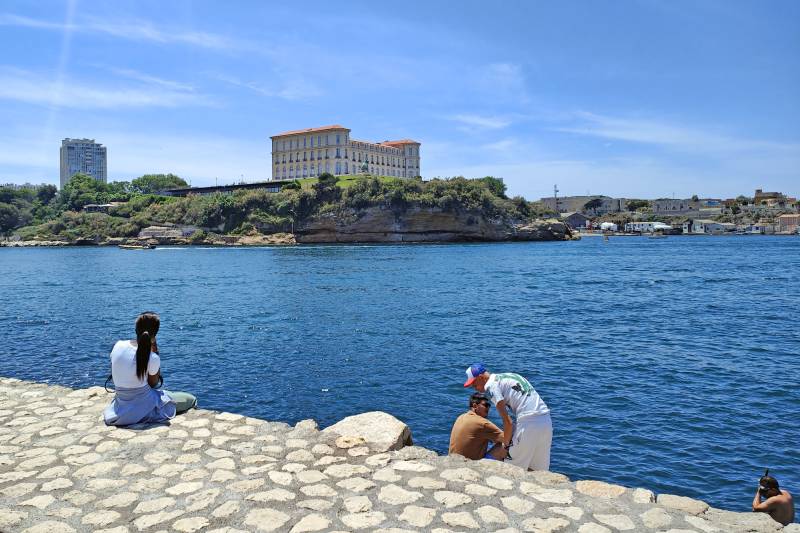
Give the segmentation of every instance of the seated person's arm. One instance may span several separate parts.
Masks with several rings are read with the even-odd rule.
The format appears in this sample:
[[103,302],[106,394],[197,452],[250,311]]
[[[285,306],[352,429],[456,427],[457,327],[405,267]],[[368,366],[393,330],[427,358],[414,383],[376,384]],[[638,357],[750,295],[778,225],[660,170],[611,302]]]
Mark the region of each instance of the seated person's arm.
[[771,512],[775,507],[777,502],[775,496],[767,498],[762,503],[760,500],[760,496],[759,491],[757,491],[754,498],[752,505],[752,510],[755,512]]
[[158,383],[160,376],[160,370],[159,370],[154,374],[148,374],[147,379],[148,385],[153,388],[155,388]]

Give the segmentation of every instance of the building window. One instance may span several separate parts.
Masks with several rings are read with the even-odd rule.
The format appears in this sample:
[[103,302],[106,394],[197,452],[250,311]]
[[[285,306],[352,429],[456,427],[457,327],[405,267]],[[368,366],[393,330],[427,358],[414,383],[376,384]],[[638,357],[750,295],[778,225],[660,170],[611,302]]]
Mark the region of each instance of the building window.
[[336,164],[336,172],[335,170],[336,175],[342,174],[341,173],[341,163],[337,161]]
[[340,143],[340,135],[338,134],[336,134],[336,144],[339,145]]
[[307,177],[307,167],[304,163],[303,168],[303,177]]
[[344,166],[344,173],[347,174],[349,173],[349,169],[348,162],[345,161]]
[[336,156],[334,157],[338,158],[336,159],[341,158],[340,149],[341,148],[336,148]]
[[303,161],[307,161],[307,152],[303,152]]
[[310,138],[310,147],[314,148],[314,138],[312,135]]
[[303,139],[303,147],[306,148],[307,146],[307,139],[305,136]]

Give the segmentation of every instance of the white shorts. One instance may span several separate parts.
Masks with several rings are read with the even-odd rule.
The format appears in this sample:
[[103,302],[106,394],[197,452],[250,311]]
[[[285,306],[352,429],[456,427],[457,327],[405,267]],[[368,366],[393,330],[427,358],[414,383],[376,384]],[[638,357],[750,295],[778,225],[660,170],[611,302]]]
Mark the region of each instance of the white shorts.
[[552,423],[550,414],[536,416],[530,416],[517,421],[512,440],[513,444],[509,451],[510,458],[505,461],[525,469],[538,470],[549,470],[552,438]]

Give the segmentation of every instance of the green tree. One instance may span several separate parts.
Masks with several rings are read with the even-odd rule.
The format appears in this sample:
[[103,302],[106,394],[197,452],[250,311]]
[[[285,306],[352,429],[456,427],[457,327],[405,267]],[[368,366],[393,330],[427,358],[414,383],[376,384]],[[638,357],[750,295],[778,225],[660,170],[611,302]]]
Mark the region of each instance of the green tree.
[[505,199],[507,198],[506,193],[507,188],[502,179],[489,176],[480,179],[479,181],[483,182],[495,196]]
[[0,203],[0,233],[5,233],[15,228],[19,225],[20,217],[20,213],[18,208],[8,203]]
[[302,188],[300,183],[298,180],[294,180],[286,184],[281,187],[281,190],[299,190]]
[[75,173],[70,179],[64,187],[59,195],[58,200],[59,207],[62,209],[77,211],[83,208],[87,204],[104,203],[108,200],[107,185],[86,174],[80,173]]
[[650,206],[650,202],[646,200],[638,200],[634,199],[626,201],[626,208],[630,211],[635,211],[641,208]]
[[698,195],[696,195],[696,194],[691,197],[691,199],[694,203],[695,202],[699,201]]
[[341,190],[337,185],[339,178],[327,172],[320,175],[317,182],[313,184],[312,188],[318,201],[322,203],[336,201],[341,198]]
[[178,176],[173,174],[147,174],[135,179],[131,181],[130,188],[132,192],[143,194],[154,194],[164,190],[188,187],[187,182]]
[[51,184],[40,186],[36,194],[38,200],[44,205],[49,204],[57,194],[57,188]]
[[593,211],[597,209],[603,205],[603,200],[600,198],[595,198],[591,200],[590,200],[584,204],[584,209],[588,211]]

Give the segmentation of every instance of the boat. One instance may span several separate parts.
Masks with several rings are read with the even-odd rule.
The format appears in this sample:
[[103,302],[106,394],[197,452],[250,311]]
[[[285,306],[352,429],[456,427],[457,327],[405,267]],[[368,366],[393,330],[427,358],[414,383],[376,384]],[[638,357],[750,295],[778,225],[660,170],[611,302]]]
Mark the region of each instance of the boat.
[[117,246],[121,249],[138,250],[153,249],[156,247],[152,244],[145,243],[141,244],[121,244]]
[[663,239],[668,237],[661,232],[653,232],[647,237],[650,239]]

